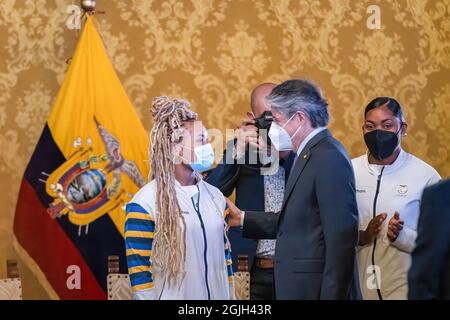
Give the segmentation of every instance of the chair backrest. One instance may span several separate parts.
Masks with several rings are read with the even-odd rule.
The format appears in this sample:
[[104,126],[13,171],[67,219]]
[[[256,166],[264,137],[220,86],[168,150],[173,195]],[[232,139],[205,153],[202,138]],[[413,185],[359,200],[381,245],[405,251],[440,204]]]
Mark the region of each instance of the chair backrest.
[[238,255],[238,271],[234,274],[234,278],[235,296],[237,300],[250,300],[250,275],[248,263],[248,255]]
[[108,273],[107,280],[108,300],[134,300],[134,295],[128,274],[119,274],[119,268],[120,262],[118,256],[108,256]]
[[22,286],[18,266],[17,260],[7,260],[7,277],[9,278],[4,279],[0,279],[0,300],[22,300]]
[[125,274],[109,274],[107,279],[108,285],[107,284],[108,292],[108,300],[134,300],[134,294],[130,282],[129,275]]

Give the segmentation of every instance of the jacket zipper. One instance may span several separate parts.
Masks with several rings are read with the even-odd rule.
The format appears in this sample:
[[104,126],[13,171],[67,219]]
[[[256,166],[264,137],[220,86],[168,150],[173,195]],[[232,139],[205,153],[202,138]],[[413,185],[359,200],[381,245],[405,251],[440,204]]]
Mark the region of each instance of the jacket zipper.
[[[375,253],[377,241],[377,238],[374,239],[372,254],[372,262],[373,272],[375,279],[377,288],[377,292],[379,300],[383,300],[383,299],[380,288],[378,286],[379,282],[377,278],[375,259]],[[384,166],[381,170],[380,174],[378,175],[377,182],[376,192],[375,194],[373,206],[373,218],[377,217],[376,216],[376,211],[377,203],[379,192],[381,181],[382,175],[384,170]]]
[[158,298],[158,300],[161,300],[164,290],[166,281],[166,277],[164,277],[163,287],[162,288],[160,294]]
[[204,242],[204,254],[205,274],[205,280],[207,291],[208,296],[208,300],[211,300],[210,289],[209,287],[208,274],[207,251],[207,241],[205,228],[203,220],[200,214],[200,210],[199,206],[200,202],[200,191],[198,186],[197,185],[198,191],[198,201],[196,205],[192,196],[191,200],[194,208],[196,212],[199,219],[201,225]]

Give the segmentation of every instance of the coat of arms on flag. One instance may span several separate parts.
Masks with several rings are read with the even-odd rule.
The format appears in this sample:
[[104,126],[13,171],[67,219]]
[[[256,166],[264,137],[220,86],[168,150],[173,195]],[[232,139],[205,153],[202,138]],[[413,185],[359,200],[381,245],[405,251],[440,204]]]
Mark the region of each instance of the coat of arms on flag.
[[59,217],[64,214],[68,214],[71,223],[81,226],[86,226],[91,222],[126,202],[129,198],[121,187],[121,173],[126,174],[138,187],[142,187],[145,183],[144,179],[134,161],[125,159],[120,152],[120,142],[96,121],[97,126],[105,148],[106,153],[101,155],[92,153],[89,141],[86,149],[81,146],[79,139],[74,142],[75,153],[45,180],[47,193],[56,199],[47,210],[52,218]]
[[[52,298],[71,299],[106,299],[107,260],[110,255],[118,255],[122,263],[119,271],[126,274],[125,250],[123,237],[125,218],[124,206],[138,189],[144,185],[148,172],[148,136],[126,94],[110,62],[100,37],[94,25],[93,16],[89,16],[62,86],[23,178],[16,209],[14,228],[16,247],[23,259],[36,275]],[[68,285],[69,270],[79,270],[79,286]]]

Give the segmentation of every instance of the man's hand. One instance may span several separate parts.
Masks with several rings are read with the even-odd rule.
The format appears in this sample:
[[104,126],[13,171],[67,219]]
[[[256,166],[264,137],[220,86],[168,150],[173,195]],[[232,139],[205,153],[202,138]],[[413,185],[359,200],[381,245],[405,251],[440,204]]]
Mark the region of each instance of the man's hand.
[[380,232],[382,227],[382,223],[384,222],[387,217],[387,213],[381,213],[372,219],[369,223],[365,231],[360,231],[360,235],[359,244],[360,246],[364,246],[369,244],[374,241],[374,240],[378,235]]
[[402,229],[403,229],[404,221],[400,220],[400,216],[398,212],[395,212],[393,217],[391,218],[389,222],[387,236],[390,241],[393,242],[396,240]]
[[256,147],[258,148],[258,152],[261,154],[268,155],[272,154],[273,151],[277,151],[276,150],[272,150],[270,145],[268,145],[265,139],[261,136],[259,136],[258,139],[258,143]]
[[254,117],[251,113],[247,113],[247,115],[243,119],[239,128],[237,131],[237,137],[236,135],[237,140],[236,147],[236,157],[237,159],[241,157],[245,154],[247,146],[251,143],[254,147],[258,145],[258,130],[255,125]]
[[227,202],[229,210],[229,214],[227,217],[227,222],[230,227],[236,227],[241,226],[241,210],[238,208],[236,206],[232,201],[227,198]]

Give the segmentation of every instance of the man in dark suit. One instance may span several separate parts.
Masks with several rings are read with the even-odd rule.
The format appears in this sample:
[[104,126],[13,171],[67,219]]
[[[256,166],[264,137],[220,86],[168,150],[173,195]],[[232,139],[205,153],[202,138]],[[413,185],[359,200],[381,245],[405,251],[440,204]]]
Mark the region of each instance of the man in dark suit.
[[416,246],[412,254],[412,265],[409,272],[408,279],[409,287],[408,298],[414,300],[445,299],[450,299],[450,179],[439,183],[428,188],[424,191],[421,204],[421,212],[418,224],[418,235],[416,241]]
[[351,293],[355,261],[355,250],[358,238],[358,217],[353,169],[345,150],[326,128],[329,122],[328,107],[319,88],[307,80],[289,80],[274,88],[267,101],[271,104],[274,120],[269,133],[273,146],[280,151],[293,150],[298,156],[294,163],[286,186],[284,199],[281,212],[270,214],[260,212],[242,211],[229,201],[230,213],[229,224],[233,226],[242,225],[244,237],[254,238],[277,239],[274,270],[275,292],[276,299],[348,299]]
[[[279,168],[270,176],[262,175],[262,169],[272,166],[269,160],[262,163],[257,154],[255,161],[251,161],[250,152],[258,152],[257,148],[249,148],[249,143],[256,143],[259,132],[255,120],[264,116],[265,112],[271,111],[265,99],[276,85],[271,83],[264,83],[253,89],[251,96],[251,111],[242,121],[241,125],[237,131],[237,139],[231,140],[228,144],[221,162],[213,169],[206,173],[206,181],[219,188],[227,198],[235,191],[236,205],[243,210],[262,211],[267,210],[267,204],[281,205],[284,193],[284,189],[295,154],[291,151],[280,153],[280,157],[274,160],[279,161]],[[248,264],[251,269],[250,288],[250,299],[255,300],[273,300],[273,266],[274,240],[243,239],[241,227],[230,228],[228,235],[232,249],[233,267],[236,272],[238,265],[237,256],[243,255],[248,257]],[[275,179],[277,190],[270,190]]]

